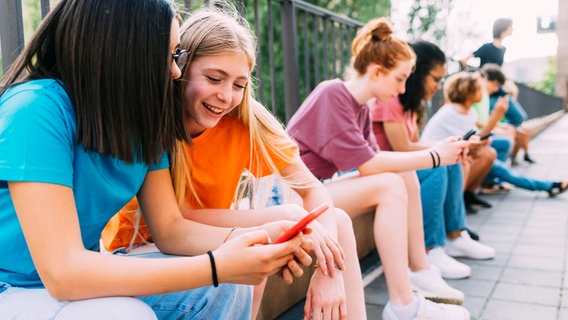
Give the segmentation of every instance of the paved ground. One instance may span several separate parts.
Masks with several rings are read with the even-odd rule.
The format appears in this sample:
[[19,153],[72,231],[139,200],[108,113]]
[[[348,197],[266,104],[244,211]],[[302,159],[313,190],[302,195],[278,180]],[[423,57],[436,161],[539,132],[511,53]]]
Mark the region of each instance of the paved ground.
[[[482,196],[493,204],[493,208],[479,211],[479,213],[467,217],[469,227],[480,234],[481,241],[496,248],[497,256],[494,260],[483,261],[461,260],[472,267],[472,275],[469,279],[449,281],[451,285],[463,291],[466,295],[465,306],[470,310],[473,319],[496,320],[516,319],[568,319],[568,279],[564,281],[568,274],[568,193],[550,199],[545,192],[532,192],[514,188],[509,194]],[[513,171],[531,177],[554,180],[568,179],[568,115],[564,117],[542,132],[530,142],[531,154],[539,163],[513,167]],[[384,277],[382,276],[365,288],[368,314],[369,319],[378,319],[383,307],[387,300]]]
[[[568,319],[568,193],[550,199],[545,192],[532,192],[519,189],[514,189],[507,194],[482,196],[493,204],[493,208],[479,211],[476,215],[468,215],[468,226],[480,234],[481,241],[497,249],[496,259],[485,261],[461,260],[472,267],[472,275],[469,279],[449,281],[451,285],[463,291],[466,295],[465,306],[471,311],[472,319],[495,320],[524,319],[553,320]],[[568,115],[565,115],[531,141],[531,154],[538,163],[531,165],[522,165],[512,168],[515,172],[532,177],[553,180],[561,180],[568,179]],[[383,308],[388,298],[385,286],[384,276],[380,276],[365,287],[368,319],[379,319]],[[302,319],[301,306],[299,305],[278,319]]]

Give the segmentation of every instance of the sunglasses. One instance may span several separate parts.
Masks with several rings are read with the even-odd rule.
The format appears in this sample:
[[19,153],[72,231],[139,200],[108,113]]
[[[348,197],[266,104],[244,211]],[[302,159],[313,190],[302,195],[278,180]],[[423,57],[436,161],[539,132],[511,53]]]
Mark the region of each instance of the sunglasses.
[[189,54],[190,53],[186,50],[181,49],[177,48],[175,53],[172,54],[172,58],[173,60],[182,72],[188,60]]

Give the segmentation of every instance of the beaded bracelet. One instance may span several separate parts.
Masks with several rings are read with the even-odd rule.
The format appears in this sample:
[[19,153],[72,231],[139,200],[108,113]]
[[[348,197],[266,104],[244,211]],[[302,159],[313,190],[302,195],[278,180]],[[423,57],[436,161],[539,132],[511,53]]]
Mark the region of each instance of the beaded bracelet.
[[[314,265],[314,268],[316,268],[320,267],[319,263],[317,261]],[[335,263],[334,262],[334,267],[339,270],[341,270],[339,266]]]

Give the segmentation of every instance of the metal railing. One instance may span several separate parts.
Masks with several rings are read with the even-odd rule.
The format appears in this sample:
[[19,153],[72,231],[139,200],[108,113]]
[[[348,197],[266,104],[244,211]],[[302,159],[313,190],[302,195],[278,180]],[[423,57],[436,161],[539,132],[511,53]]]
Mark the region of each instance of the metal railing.
[[[293,115],[305,98],[317,84],[323,80],[343,76],[351,55],[350,48],[351,41],[363,23],[334,13],[301,0],[234,0],[236,7],[251,21],[259,42],[259,48],[255,73],[257,88],[257,98],[261,101],[284,123]],[[0,29],[3,64],[4,71],[12,63],[24,46],[24,34],[22,10],[22,0],[0,0]],[[525,109],[530,118],[540,117],[562,109],[565,103],[559,98],[547,95],[522,84],[518,84],[520,90],[518,99]],[[194,1],[184,0],[185,7],[190,8],[194,5],[212,5],[215,1],[209,0]],[[50,0],[39,0],[42,18],[50,9]],[[434,108],[444,102],[438,94],[433,101]],[[449,73],[455,67],[453,61],[448,61]]]
[[[258,98],[277,116],[284,122],[292,116],[308,93],[322,80],[342,76],[350,58],[350,43],[358,28],[363,25],[361,22],[342,16],[300,0],[233,0],[236,6],[252,23],[259,41],[260,48],[257,59],[257,68],[255,72]],[[24,46],[24,33],[21,0],[0,0],[0,28],[3,65],[3,71],[13,62]],[[215,1],[197,1],[185,0],[184,5],[190,9],[194,4],[207,5],[214,4]],[[49,0],[41,0],[42,18],[49,12]]]

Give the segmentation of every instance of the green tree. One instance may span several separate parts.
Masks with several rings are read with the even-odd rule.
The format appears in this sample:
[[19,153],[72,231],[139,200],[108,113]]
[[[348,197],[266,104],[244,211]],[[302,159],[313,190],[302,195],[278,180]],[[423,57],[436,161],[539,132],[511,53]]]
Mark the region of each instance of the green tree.
[[408,14],[409,24],[407,31],[411,41],[421,39],[433,42],[434,43],[440,43],[446,36],[447,20],[452,8],[453,0],[414,0],[411,8]]
[[374,18],[384,16],[390,16],[391,0],[314,0],[306,0],[306,2],[316,5],[339,14],[341,14],[351,18],[362,22],[366,22]]
[[547,68],[543,77],[543,79],[537,82],[530,84],[530,88],[531,87],[544,93],[551,95],[555,95],[556,86],[557,70],[557,58],[550,58],[547,64]]

